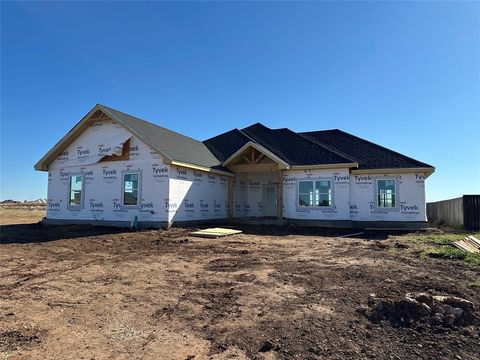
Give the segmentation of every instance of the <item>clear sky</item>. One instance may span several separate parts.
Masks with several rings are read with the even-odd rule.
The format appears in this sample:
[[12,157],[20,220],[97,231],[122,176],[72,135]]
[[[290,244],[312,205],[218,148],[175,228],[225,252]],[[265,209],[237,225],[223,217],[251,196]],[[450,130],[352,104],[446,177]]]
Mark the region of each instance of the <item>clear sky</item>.
[[476,2],[283,2],[241,3],[87,2],[1,2],[1,199],[33,199],[46,196],[47,173],[33,171],[34,163],[98,102],[201,140],[231,129],[259,122],[271,127],[286,127],[299,131],[339,128],[433,165],[438,169],[427,181],[427,201],[433,201],[480,191],[480,4]]

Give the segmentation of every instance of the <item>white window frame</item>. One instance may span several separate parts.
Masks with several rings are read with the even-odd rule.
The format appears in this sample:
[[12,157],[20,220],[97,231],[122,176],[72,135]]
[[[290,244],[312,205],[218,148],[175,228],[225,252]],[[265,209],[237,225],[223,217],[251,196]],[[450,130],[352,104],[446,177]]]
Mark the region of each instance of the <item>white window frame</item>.
[[[397,206],[398,201],[397,196],[397,183],[395,178],[383,178],[379,179],[376,179],[376,193],[375,195],[376,205],[378,209],[395,209]],[[392,200],[392,206],[381,206],[380,203],[380,193],[379,182],[381,181],[393,181],[393,188],[394,188]],[[385,201],[382,202],[385,204]]]
[[[332,181],[328,179],[316,179],[314,182],[314,204],[317,204],[317,199],[319,204],[320,200],[320,194],[327,194],[329,197],[329,204],[327,205],[314,205],[314,207],[324,208],[328,208],[332,206],[333,202],[333,198]],[[329,189],[328,193],[321,193],[319,191],[317,195],[317,182],[323,182],[321,181],[328,182],[329,184]],[[317,197],[318,194],[318,199],[316,197]]]
[[[333,185],[334,183],[331,178],[316,178],[312,179],[309,178],[305,179],[299,179],[297,182],[297,197],[296,201],[298,209],[331,209],[334,205],[334,189]],[[317,189],[316,183],[322,181],[329,181],[329,189],[330,201],[329,205],[316,205],[317,201],[320,200],[319,196],[317,200]],[[308,193],[300,193],[300,182],[312,182],[313,186],[312,201],[312,205],[300,205],[300,195],[302,194],[304,195]],[[320,195],[319,191],[318,195]],[[326,193],[321,193],[324,194]]]
[[[122,171],[122,175],[121,180],[122,178],[121,191],[121,201],[122,207],[129,208],[137,208],[141,207],[141,196],[142,178],[141,171],[137,170],[133,171]],[[137,194],[137,203],[135,204],[125,204],[125,175],[131,175],[135,173],[138,177]]]
[[[82,209],[84,206],[85,183],[85,178],[83,174],[81,173],[70,173],[68,179],[68,187],[67,204],[67,208],[74,209]],[[80,204],[72,204],[71,201],[71,195],[72,191],[79,191],[77,190],[72,190],[72,178],[75,177],[81,177],[81,181],[80,200]]]
[[[305,208],[309,208],[314,207],[315,201],[315,183],[314,185],[315,180],[305,179],[303,180],[299,180],[297,186],[297,203],[298,207]],[[305,182],[311,182],[312,184],[312,193],[301,193],[300,190],[300,183],[304,183]],[[310,203],[313,205],[304,205],[300,204],[300,195],[307,195],[311,196]]]

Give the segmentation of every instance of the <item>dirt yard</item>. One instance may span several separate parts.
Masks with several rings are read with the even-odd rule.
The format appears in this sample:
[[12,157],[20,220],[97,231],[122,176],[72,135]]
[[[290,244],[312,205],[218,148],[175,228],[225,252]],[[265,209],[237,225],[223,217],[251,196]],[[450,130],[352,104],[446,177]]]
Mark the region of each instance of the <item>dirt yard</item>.
[[[334,231],[264,227],[243,228],[244,234],[215,240],[190,237],[188,229],[130,232],[106,228],[80,227],[45,227],[35,224],[1,226],[0,264],[0,359],[317,359],[477,359],[480,352],[479,310],[480,300],[479,268],[462,261],[424,257],[418,255],[426,243],[412,241],[412,235],[396,236],[378,233],[367,233],[361,238],[336,238]],[[364,310],[372,292],[380,299],[403,299],[407,292],[425,292],[435,295],[451,295],[474,302],[476,313],[468,322],[449,326],[427,321],[423,318],[374,319],[367,317]]]

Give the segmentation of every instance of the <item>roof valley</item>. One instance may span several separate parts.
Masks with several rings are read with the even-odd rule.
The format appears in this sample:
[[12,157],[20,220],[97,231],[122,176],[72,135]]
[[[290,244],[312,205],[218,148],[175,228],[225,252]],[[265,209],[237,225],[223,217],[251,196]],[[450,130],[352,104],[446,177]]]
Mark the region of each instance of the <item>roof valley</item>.
[[336,150],[326,145],[314,140],[307,137],[302,133],[295,133],[298,135],[306,139],[307,140],[312,142],[330,151],[335,153],[352,161],[353,162],[357,162],[357,160],[353,158],[349,155],[342,152]]

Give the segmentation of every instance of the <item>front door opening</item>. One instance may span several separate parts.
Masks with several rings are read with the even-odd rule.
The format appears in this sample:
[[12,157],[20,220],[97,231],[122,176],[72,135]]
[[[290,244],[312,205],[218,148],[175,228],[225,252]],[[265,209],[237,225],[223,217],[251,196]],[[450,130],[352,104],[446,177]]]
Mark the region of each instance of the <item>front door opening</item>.
[[264,216],[267,217],[276,217],[277,215],[277,186],[275,185],[265,185],[264,190]]

